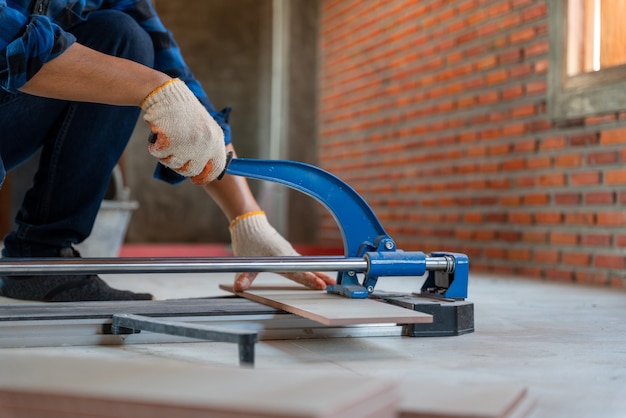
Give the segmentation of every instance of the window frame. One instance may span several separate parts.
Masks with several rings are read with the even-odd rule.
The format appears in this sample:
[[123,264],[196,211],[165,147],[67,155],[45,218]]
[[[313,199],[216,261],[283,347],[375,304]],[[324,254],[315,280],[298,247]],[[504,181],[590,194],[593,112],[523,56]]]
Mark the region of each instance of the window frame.
[[567,0],[548,0],[549,53],[548,62],[548,100],[547,105],[549,117],[556,122],[604,114],[618,113],[626,110],[626,65],[611,67],[593,72],[568,76],[566,72],[567,24]]

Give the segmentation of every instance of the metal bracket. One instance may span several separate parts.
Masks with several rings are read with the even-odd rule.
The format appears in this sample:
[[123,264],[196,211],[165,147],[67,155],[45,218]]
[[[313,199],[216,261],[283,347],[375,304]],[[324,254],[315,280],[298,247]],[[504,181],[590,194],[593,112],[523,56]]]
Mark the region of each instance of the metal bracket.
[[437,252],[430,254],[434,257],[444,257],[450,260],[451,269],[446,270],[430,271],[427,279],[424,283],[421,289],[422,293],[446,298],[463,299],[467,298],[468,286],[469,264],[468,258],[465,254],[453,253]]
[[140,315],[128,314],[114,314],[112,318],[111,333],[115,335],[126,334],[143,330],[144,331],[177,336],[213,341],[237,343],[239,350],[239,361],[241,366],[254,366],[255,344],[258,340],[258,332],[252,331],[242,330],[182,322],[162,320]]
[[[328,209],[336,221],[342,235],[346,257],[358,256],[362,245],[368,242],[372,243],[380,241],[380,236],[387,236],[386,232],[369,206],[361,196],[351,187],[334,175],[317,167],[296,161],[275,160],[261,160],[236,158],[231,161],[227,169],[228,174],[275,182],[293,188],[314,198]],[[392,240],[391,246],[396,247]]]

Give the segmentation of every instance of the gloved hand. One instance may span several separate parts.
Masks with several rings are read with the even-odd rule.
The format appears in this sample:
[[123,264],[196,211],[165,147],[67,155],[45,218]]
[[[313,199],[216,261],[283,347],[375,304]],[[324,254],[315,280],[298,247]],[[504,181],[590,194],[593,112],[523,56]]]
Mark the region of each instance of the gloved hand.
[[[269,224],[264,212],[256,211],[247,213],[236,218],[231,222],[229,229],[231,234],[232,246],[235,256],[297,256],[301,255]],[[324,289],[326,285],[335,284],[335,279],[321,272],[296,272],[280,274],[290,279],[313,289]],[[236,275],[234,285],[234,291],[242,291],[250,287],[258,273],[243,272]]]
[[225,167],[226,157],[223,132],[221,128],[181,79],[172,79],[162,85],[147,96],[140,105],[145,112],[144,120],[150,124],[152,132],[157,135],[157,141],[148,145],[149,152],[163,164],[183,176],[190,177],[193,183],[202,185],[213,181],[221,174]]

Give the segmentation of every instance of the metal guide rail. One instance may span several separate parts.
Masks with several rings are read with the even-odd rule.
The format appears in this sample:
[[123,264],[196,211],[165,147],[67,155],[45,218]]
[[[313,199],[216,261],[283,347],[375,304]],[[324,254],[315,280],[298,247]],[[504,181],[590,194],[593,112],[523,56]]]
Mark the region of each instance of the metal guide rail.
[[[381,269],[380,264],[389,264],[389,260],[361,258],[345,258],[337,256],[292,256],[282,257],[175,258],[78,258],[74,259],[60,258],[13,258],[0,260],[0,276],[21,275],[37,275],[60,274],[67,275],[133,273],[197,273],[244,272],[278,272],[319,271],[347,271],[367,273],[374,269]],[[395,267],[384,266],[386,270],[394,269],[405,272],[413,269],[418,272],[424,269],[430,270],[449,271],[454,269],[454,260],[446,257],[425,257],[416,259],[394,260]]]
[[[336,286],[329,286],[329,292],[353,298],[366,298],[372,293],[379,277],[400,276],[421,277],[427,270],[430,274],[422,290],[449,298],[465,298],[467,294],[467,259],[463,254],[439,253],[429,256],[421,252],[387,251],[389,252],[367,252],[361,258],[353,257],[321,257],[317,256],[267,257],[191,258],[8,258],[0,259],[0,276],[109,274],[172,273],[267,272],[330,271],[339,271]],[[365,278],[362,284],[357,281],[356,273],[363,273]]]

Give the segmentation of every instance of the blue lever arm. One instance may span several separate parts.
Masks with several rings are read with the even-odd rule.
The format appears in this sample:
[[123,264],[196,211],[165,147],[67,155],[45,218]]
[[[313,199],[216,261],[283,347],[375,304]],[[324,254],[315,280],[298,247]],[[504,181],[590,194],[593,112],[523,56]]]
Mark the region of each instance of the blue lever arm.
[[[340,230],[343,241],[345,256],[350,257],[362,256],[366,251],[375,250],[381,237],[389,238],[387,234],[370,207],[358,193],[344,182],[334,175],[317,167],[296,161],[272,160],[262,160],[237,158],[231,160],[226,170],[228,174],[276,182],[300,191],[314,198],[326,207],[333,216]],[[388,247],[395,247],[392,242]],[[372,248],[363,248],[364,245]]]

